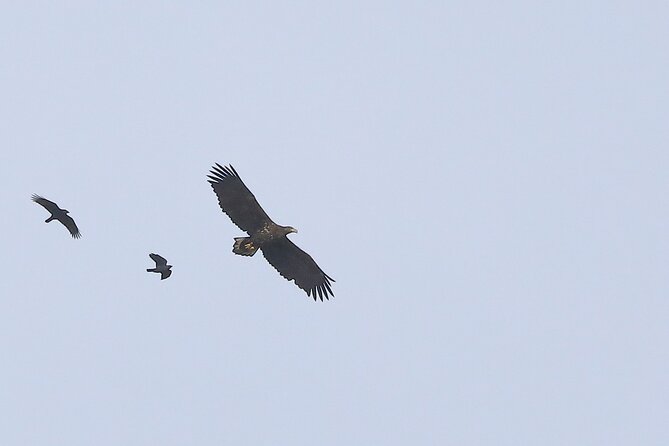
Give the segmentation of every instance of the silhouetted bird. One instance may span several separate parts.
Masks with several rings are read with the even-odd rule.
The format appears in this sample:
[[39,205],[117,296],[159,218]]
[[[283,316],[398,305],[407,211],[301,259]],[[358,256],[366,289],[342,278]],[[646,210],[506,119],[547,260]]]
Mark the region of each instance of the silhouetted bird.
[[152,253],[148,255],[156,264],[156,268],[150,268],[145,271],[150,272],[160,273],[161,277],[161,280],[168,278],[172,273],[171,269],[173,265],[168,265],[166,259],[161,256],[157,254]]
[[218,199],[220,207],[241,230],[246,231],[249,237],[234,237],[233,253],[244,256],[253,256],[259,249],[270,264],[287,280],[294,280],[295,284],[315,300],[319,297],[321,301],[335,295],[331,288],[331,282],[336,282],[318,266],[311,256],[302,250],[287,238],[288,234],[298,232],[294,227],[277,225],[268,216],[232,166],[222,166],[217,163],[208,175],[209,181]]
[[35,202],[42,206],[52,214],[45,222],[48,223],[53,220],[57,220],[67,228],[73,238],[80,238],[81,235],[77,226],[72,218],[68,215],[69,211],[64,209],[60,209],[57,204],[33,193],[31,198]]

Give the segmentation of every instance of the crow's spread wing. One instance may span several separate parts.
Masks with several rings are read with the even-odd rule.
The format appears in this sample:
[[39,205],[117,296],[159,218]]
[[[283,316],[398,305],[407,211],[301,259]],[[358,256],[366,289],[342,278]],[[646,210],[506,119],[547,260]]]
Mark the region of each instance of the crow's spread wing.
[[81,236],[80,232],[74,220],[70,216],[66,214],[62,214],[57,217],[57,220],[61,222],[69,231],[73,238],[80,238]]
[[39,204],[52,213],[56,213],[60,211],[59,206],[55,203],[40,196],[36,194],[31,195],[32,202],[33,201]]

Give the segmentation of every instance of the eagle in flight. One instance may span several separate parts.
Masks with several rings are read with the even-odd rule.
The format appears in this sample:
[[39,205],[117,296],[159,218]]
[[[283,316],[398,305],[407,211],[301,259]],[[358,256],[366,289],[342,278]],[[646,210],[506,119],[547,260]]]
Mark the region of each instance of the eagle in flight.
[[315,300],[319,297],[321,301],[335,295],[331,288],[331,282],[336,282],[318,266],[311,256],[302,250],[286,237],[289,233],[298,233],[294,227],[277,225],[265,212],[232,166],[222,166],[217,163],[212,168],[208,180],[217,196],[220,207],[240,229],[246,232],[248,237],[234,237],[233,253],[245,256],[252,256],[260,249],[266,260],[287,280],[292,281]]

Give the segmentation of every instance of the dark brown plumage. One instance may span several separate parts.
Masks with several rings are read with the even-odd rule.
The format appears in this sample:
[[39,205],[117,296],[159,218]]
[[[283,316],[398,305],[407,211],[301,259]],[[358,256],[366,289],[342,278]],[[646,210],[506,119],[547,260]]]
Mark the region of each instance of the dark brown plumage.
[[59,208],[57,204],[38,195],[33,194],[31,198],[35,202],[39,204],[51,213],[50,217],[44,221],[48,223],[53,220],[57,220],[67,228],[73,238],[80,238],[81,236],[79,229],[73,219],[68,215],[69,211],[64,209]]
[[236,237],[232,252],[239,255],[253,256],[258,249],[262,251],[265,258],[285,279],[294,281],[296,285],[316,300],[318,296],[321,301],[335,295],[331,288],[331,283],[336,281],[323,272],[310,255],[303,251],[287,238],[287,234],[298,231],[289,226],[281,226],[274,223],[262,208],[232,166],[222,166],[217,163],[208,175],[209,181],[217,197],[221,208],[239,228],[246,232],[250,237]]

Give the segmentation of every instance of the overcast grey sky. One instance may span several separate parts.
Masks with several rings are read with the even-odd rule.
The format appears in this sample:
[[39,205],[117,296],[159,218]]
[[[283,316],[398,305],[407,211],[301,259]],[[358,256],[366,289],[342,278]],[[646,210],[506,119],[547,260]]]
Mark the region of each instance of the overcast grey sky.
[[[0,198],[4,211],[0,234],[0,445],[89,445],[669,445],[668,169],[669,159],[669,4],[662,2],[606,1],[508,2],[4,2],[0,8]],[[220,210],[205,176],[212,163],[232,163],[274,221],[300,229],[290,237],[336,279],[332,301],[317,304],[275,272],[261,256],[245,258],[231,254],[233,238],[242,234]],[[29,200],[36,192],[71,210],[84,237],[73,241],[59,223],[44,224],[47,212]],[[162,254],[175,266],[168,281],[147,273],[150,251]]]

